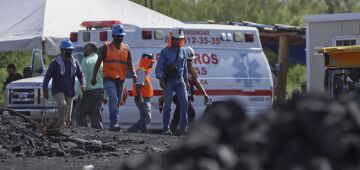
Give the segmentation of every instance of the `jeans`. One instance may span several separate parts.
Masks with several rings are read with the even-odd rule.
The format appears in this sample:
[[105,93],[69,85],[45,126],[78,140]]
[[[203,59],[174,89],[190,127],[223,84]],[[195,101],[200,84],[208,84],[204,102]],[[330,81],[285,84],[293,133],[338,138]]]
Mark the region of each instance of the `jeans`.
[[71,120],[72,102],[72,97],[65,97],[64,93],[60,92],[58,92],[53,96],[55,101],[57,102],[58,106],[58,117],[57,126],[62,127],[64,126],[67,127],[70,125]]
[[88,127],[88,125],[86,119],[87,114],[90,118],[91,122],[91,128],[102,129],[103,129],[101,113],[103,97],[103,89],[95,89],[93,90],[89,90],[84,93],[82,97],[77,115],[76,121],[78,126],[84,127]]
[[163,131],[165,131],[169,129],[170,116],[171,108],[173,94],[174,90],[177,96],[178,96],[178,100],[180,105],[180,129],[184,129],[186,128],[188,124],[187,120],[188,104],[188,100],[186,86],[184,80],[180,79],[168,79],[165,86],[164,101],[165,101],[163,115]]
[[104,87],[109,99],[109,109],[110,115],[109,113],[110,124],[110,128],[115,126],[118,122],[119,110],[117,105],[119,100],[121,99],[124,81],[122,80],[114,80],[104,79],[103,83]]
[[[176,106],[173,117],[170,124],[170,129],[172,132],[176,132],[177,129],[179,124],[180,114],[180,107],[177,96],[176,94],[174,97],[173,95],[173,102],[174,102]],[[193,105],[192,102],[189,101],[188,104],[188,119],[189,129],[194,124],[195,118],[195,110]]]
[[149,128],[151,117],[151,107],[150,98],[145,98],[143,99],[144,103],[143,105],[140,104],[137,99],[139,98],[136,95],[134,98],[136,105],[138,108],[140,112],[140,119],[135,123],[127,130],[130,132],[138,132],[138,131],[146,133],[147,131],[148,126]]

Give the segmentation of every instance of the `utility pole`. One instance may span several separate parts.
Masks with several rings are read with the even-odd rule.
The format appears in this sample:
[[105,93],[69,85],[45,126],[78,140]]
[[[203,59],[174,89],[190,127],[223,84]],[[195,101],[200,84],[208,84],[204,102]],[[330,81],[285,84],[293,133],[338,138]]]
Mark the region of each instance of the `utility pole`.
[[286,99],[286,86],[287,76],[288,66],[287,62],[288,50],[288,37],[285,35],[280,35],[279,40],[279,49],[278,66],[277,70],[278,74],[277,74],[279,86],[278,85],[279,89],[277,98],[279,103],[284,103]]

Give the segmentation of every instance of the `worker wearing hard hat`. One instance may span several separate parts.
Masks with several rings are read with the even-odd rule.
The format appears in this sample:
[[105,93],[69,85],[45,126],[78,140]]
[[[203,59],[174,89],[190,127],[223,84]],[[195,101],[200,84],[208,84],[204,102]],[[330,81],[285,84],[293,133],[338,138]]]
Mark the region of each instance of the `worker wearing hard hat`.
[[162,134],[167,135],[172,135],[169,126],[171,107],[173,92],[175,92],[178,98],[180,105],[180,125],[179,134],[185,133],[188,123],[187,119],[188,101],[187,96],[188,78],[186,58],[186,50],[182,47],[182,43],[184,40],[184,32],[181,28],[173,31],[172,37],[171,38],[172,44],[166,47],[161,50],[159,59],[155,69],[155,73],[160,82],[160,86],[164,89],[164,99],[165,103],[163,113],[163,123]]
[[48,85],[51,78],[52,80],[52,84],[51,91],[53,96],[55,100],[58,104],[58,118],[57,125],[60,127],[69,127],[71,120],[71,114],[73,99],[75,95],[75,75],[80,82],[81,86],[81,90],[84,92],[86,89],[85,80],[79,61],[72,56],[72,52],[74,47],[70,40],[66,39],[67,40],[62,41],[59,47],[60,49],[60,53],[50,64],[46,73],[44,77],[43,84],[43,95],[45,99],[48,99]]
[[109,98],[110,126],[109,130],[116,131],[120,130],[120,127],[118,123],[118,117],[119,113],[118,104],[121,99],[122,95],[123,87],[126,76],[126,67],[129,67],[135,82],[137,77],[134,69],[131,54],[130,49],[126,43],[122,43],[123,39],[126,34],[124,26],[120,24],[113,26],[112,31],[112,35],[113,41],[110,43],[106,42],[98,51],[98,59],[94,67],[94,70],[91,82],[92,85],[96,84],[96,75],[101,64],[103,61],[103,80],[104,88]]
[[[203,94],[204,98],[204,104],[207,105],[211,104],[211,100],[208,95],[205,89],[202,85],[198,77],[196,70],[193,66],[193,62],[195,59],[195,52],[193,48],[189,47],[186,48],[186,49],[188,73],[188,80],[189,84],[188,93],[188,119],[189,127],[191,128],[195,120],[195,111],[194,107],[192,103],[194,100],[195,90],[194,86],[195,87]],[[172,98],[176,106],[174,114],[170,124],[170,129],[172,133],[176,133],[178,127],[180,115],[180,109],[178,99],[176,95]]]
[[152,68],[153,64],[156,60],[154,58],[153,54],[149,53],[144,53],[146,54],[143,54],[140,60],[137,72],[138,77],[137,82],[134,82],[133,86],[133,90],[132,90],[135,102],[140,112],[140,119],[128,129],[128,132],[138,132],[147,133],[148,126],[150,125],[151,113],[151,106],[150,99],[153,95],[153,90],[152,81],[150,75]]

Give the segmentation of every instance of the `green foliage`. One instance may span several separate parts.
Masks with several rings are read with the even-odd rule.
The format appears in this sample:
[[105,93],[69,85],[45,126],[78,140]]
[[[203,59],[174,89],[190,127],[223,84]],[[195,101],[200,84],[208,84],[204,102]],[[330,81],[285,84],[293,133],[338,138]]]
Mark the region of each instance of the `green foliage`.
[[[356,0],[152,0],[154,10],[169,16],[181,20],[192,21],[204,21],[208,20],[223,21],[249,21],[267,24],[279,23],[284,24],[304,26],[304,15],[311,15],[329,13],[360,12],[360,1]],[[147,1],[148,5],[147,6],[150,7],[150,0],[132,0],[137,3],[146,6],[145,2]]]
[[[7,65],[12,63],[13,64],[17,67],[17,71],[22,74],[23,68],[30,65],[31,61],[31,52],[29,51],[25,51],[27,52],[0,52],[0,81],[3,82],[4,82],[7,76],[7,70],[6,72]],[[3,94],[0,97],[0,106],[3,106],[4,101]],[[3,83],[0,83],[0,89],[2,90],[3,87]]]
[[273,72],[274,70],[275,72],[275,69],[277,61],[277,54],[272,51],[269,49],[264,49],[265,56],[266,56],[270,66]]
[[306,81],[306,66],[297,64],[298,65],[292,66],[294,67],[289,68],[287,76],[287,83],[286,90],[289,98],[289,94],[290,96],[294,90],[301,90],[301,83],[304,81]]

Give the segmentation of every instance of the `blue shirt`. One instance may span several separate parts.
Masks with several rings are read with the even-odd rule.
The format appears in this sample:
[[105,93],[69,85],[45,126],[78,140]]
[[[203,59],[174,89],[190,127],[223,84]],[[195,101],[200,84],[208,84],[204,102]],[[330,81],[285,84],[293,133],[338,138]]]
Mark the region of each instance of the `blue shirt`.
[[51,78],[52,80],[52,87],[51,91],[54,96],[56,93],[63,92],[65,96],[66,97],[74,97],[75,95],[75,76],[77,77],[80,82],[80,84],[84,85],[85,81],[83,73],[80,64],[78,60],[74,59],[76,64],[76,72],[72,77],[71,74],[71,61],[69,60],[64,60],[65,71],[64,75],[61,75],[60,66],[56,61],[57,60],[53,60],[50,64],[44,78],[43,83],[43,88],[44,90],[48,90],[48,84]]
[[[156,66],[155,71],[156,77],[159,78],[164,78],[164,69],[168,66],[170,65],[175,63],[176,69],[177,67],[177,76],[180,77],[181,77],[181,79],[187,80],[188,76],[187,64],[186,59],[186,53],[185,49],[181,47],[180,49],[174,48],[173,46],[171,47],[166,47],[161,50],[159,59]],[[179,55],[177,61],[175,62],[176,58],[179,53]]]

